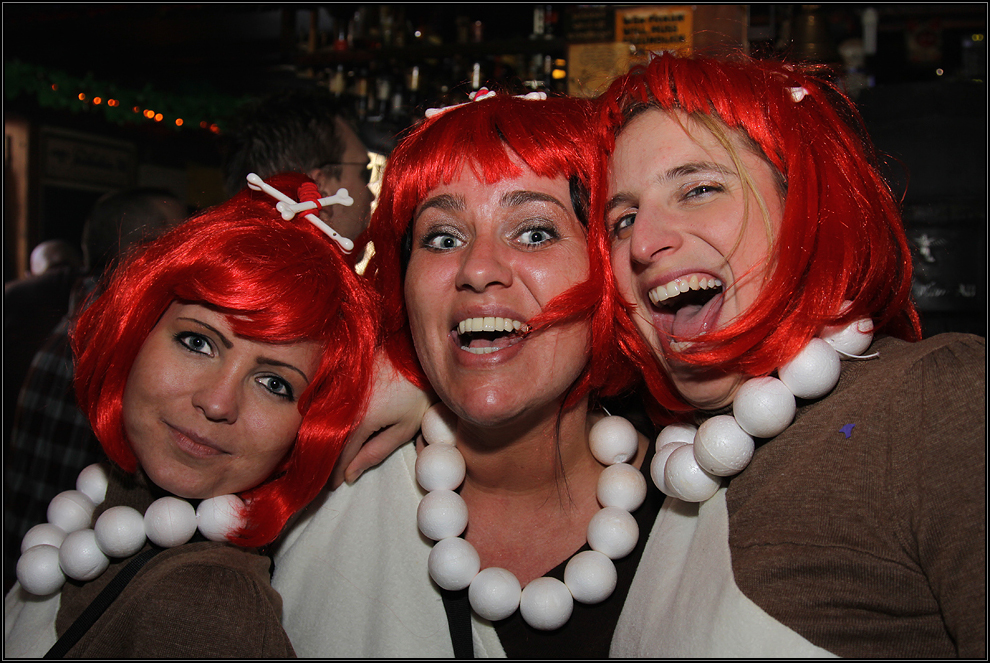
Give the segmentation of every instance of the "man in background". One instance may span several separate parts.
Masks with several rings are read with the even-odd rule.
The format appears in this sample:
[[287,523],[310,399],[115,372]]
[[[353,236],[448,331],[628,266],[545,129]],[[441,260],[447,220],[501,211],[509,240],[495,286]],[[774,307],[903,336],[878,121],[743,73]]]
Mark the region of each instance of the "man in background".
[[345,188],[355,202],[350,206],[334,205],[321,209],[321,218],[343,236],[355,240],[368,226],[374,194],[369,188],[372,171],[367,148],[330,93],[321,88],[289,91],[270,97],[245,108],[224,136],[222,145],[224,184],[228,194],[232,196],[245,186],[247,174],[253,172],[264,179],[276,174],[289,171],[304,173],[314,180],[323,196],[333,196],[339,188]]
[[30,273],[24,277],[5,284],[3,312],[4,322],[4,398],[3,415],[4,440],[9,439],[17,396],[27,374],[32,357],[68,310],[72,287],[83,270],[83,262],[78,250],[65,240],[55,239],[42,242],[33,249],[30,256]]

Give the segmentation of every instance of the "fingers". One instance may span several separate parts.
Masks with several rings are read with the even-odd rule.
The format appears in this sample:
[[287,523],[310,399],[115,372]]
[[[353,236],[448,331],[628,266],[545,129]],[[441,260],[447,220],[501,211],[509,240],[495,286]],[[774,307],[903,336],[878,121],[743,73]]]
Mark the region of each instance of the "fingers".
[[360,451],[365,441],[366,434],[359,435],[359,431],[357,429],[348,439],[331,472],[329,481],[329,485],[332,490],[336,490],[345,480],[345,470],[355,457]]
[[[352,483],[367,469],[375,466],[380,463],[395,450],[410,440],[418,429],[418,424],[408,425],[396,424],[379,432],[368,440],[347,463],[344,478],[348,483]],[[340,462],[340,466],[345,464]]]

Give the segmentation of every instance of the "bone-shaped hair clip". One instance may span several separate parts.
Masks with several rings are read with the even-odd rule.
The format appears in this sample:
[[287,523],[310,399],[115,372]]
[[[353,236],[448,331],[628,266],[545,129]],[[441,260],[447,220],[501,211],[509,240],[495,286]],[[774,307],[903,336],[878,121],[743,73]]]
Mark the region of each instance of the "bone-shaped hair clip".
[[[265,192],[278,201],[275,206],[285,220],[292,220],[297,213],[320,208],[335,204],[351,206],[354,201],[345,188],[339,188],[336,194],[313,201],[297,202],[287,195],[263,181],[261,177],[254,173],[248,173],[247,178],[248,186],[253,190]],[[316,214],[306,213],[305,218],[337,243],[345,253],[350,253],[354,247],[353,241],[348,238],[342,236],[320,219]]]
[[[477,91],[470,94],[470,101],[460,104],[439,108],[429,108],[424,113],[426,118],[430,118],[453,109],[463,106],[476,101],[481,101],[496,96],[496,92],[483,87]],[[545,92],[532,92],[525,95],[518,95],[517,98],[521,98],[529,100],[544,100],[548,97]]]

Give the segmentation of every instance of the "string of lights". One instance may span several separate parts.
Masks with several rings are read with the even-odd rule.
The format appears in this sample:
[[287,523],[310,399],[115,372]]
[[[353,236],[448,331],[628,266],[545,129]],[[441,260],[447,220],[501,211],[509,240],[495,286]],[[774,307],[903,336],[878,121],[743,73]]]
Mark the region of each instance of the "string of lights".
[[9,102],[21,97],[34,97],[39,105],[44,108],[77,112],[102,112],[107,121],[119,125],[144,122],[153,122],[179,130],[195,129],[220,134],[225,119],[229,118],[246,99],[208,90],[198,91],[194,94],[180,94],[156,88],[149,83],[140,89],[133,89],[111,82],[96,79],[91,73],[81,77],[45,67],[13,60],[4,63],[4,80],[5,98]]

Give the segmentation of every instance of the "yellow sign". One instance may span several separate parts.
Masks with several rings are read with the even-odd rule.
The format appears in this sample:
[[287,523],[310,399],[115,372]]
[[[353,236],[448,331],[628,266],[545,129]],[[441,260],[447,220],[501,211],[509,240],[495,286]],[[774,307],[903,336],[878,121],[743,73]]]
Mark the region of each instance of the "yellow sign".
[[635,6],[615,9],[616,33],[616,41],[634,44],[638,50],[659,51],[679,51],[690,52],[693,45],[693,11],[691,6]]
[[631,64],[630,46],[626,43],[606,42],[608,43],[574,44],[568,45],[568,68],[567,91],[570,96],[587,98],[594,97],[603,92],[614,78],[626,72]]

